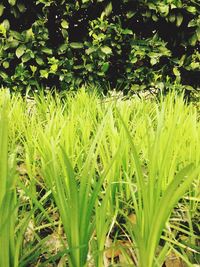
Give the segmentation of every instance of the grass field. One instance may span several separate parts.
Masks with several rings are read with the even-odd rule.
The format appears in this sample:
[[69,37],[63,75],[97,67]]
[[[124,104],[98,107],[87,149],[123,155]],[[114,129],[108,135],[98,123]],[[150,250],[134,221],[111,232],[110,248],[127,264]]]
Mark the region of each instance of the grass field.
[[200,192],[200,118],[194,106],[184,104],[183,97],[171,94],[160,100],[146,100],[135,97],[131,99],[101,98],[94,93],[90,94],[82,90],[78,94],[52,95],[36,95],[32,98],[23,98],[17,94],[11,96],[7,91],[0,91],[0,267],[53,266],[83,267],[88,266],[136,266],[140,267],[173,266],[199,266],[200,262],[199,236]]

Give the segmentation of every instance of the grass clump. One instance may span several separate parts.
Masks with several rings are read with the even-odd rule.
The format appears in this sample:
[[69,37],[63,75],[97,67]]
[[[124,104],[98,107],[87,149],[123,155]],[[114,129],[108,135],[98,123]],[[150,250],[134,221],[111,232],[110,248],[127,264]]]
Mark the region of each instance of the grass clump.
[[[11,222],[4,227],[1,223],[0,242],[12,242],[4,247],[5,253],[11,259],[20,259],[2,266],[66,266],[80,267],[87,266],[164,266],[173,253],[177,260],[190,266],[199,263],[198,235],[199,231],[198,225],[199,213],[200,129],[197,111],[192,105],[186,105],[182,96],[170,94],[159,102],[135,98],[124,100],[101,99],[94,94],[88,94],[84,90],[75,95],[41,95],[28,99],[15,95],[8,98],[5,93],[0,94],[1,112],[1,182],[0,214],[4,213],[5,206],[2,201],[6,201]],[[16,242],[7,238],[21,232],[17,242],[18,254],[9,252]],[[16,163],[9,165],[7,159],[15,153]],[[19,217],[23,222],[18,226]],[[11,187],[5,187],[12,181]]]

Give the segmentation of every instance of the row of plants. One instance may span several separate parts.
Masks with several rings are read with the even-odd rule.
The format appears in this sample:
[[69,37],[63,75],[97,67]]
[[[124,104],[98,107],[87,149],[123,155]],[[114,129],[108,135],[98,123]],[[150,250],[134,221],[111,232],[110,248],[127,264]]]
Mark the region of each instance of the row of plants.
[[7,86],[16,91],[25,91],[25,89],[38,90],[41,86],[50,87],[56,86],[59,90],[74,89],[85,83],[105,84],[109,82],[112,88],[117,87],[127,92],[131,91],[171,89],[172,84],[177,83],[176,91],[185,89],[189,91],[199,86],[200,58],[199,50],[200,46],[200,5],[198,0],[191,0],[149,1],[139,0],[135,1],[127,0],[110,1],[106,0],[87,0],[71,1],[61,0],[57,1],[49,0],[28,1],[22,0],[2,0],[0,4],[0,81],[3,86]]
[[0,223],[0,266],[8,267],[29,266],[69,266],[73,267],[94,266],[137,266],[141,267],[166,266],[196,266],[200,263],[199,250],[199,193],[200,178],[199,174],[200,158],[200,129],[199,116],[192,104],[186,106],[182,97],[172,93],[159,102],[150,100],[144,101],[136,97],[125,100],[116,99],[112,97],[103,99],[98,97],[95,93],[87,93],[81,89],[77,95],[70,94],[54,95],[40,93],[32,98],[28,97],[23,98],[18,94],[11,95],[5,90],[0,92]]

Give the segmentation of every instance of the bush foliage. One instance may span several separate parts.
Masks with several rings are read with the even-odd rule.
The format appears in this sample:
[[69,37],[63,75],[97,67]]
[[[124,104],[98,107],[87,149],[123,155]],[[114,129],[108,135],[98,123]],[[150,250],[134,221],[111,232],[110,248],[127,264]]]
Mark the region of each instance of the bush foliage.
[[200,5],[199,0],[168,0],[162,1],[154,0],[112,0],[77,0],[2,0],[0,4],[0,81],[1,85],[10,87],[14,90],[23,90],[28,88],[37,89],[42,85],[46,87],[55,86],[62,90],[77,87],[86,82],[98,84],[109,82],[113,88],[123,83],[123,89],[127,90],[164,89],[175,83],[179,89],[185,88],[190,90],[199,84],[200,70]]

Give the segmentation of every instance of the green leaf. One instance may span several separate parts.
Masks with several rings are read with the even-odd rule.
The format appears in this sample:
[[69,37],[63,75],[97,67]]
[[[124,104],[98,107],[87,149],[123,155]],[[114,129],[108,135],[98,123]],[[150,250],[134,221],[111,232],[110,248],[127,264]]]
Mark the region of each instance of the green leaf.
[[188,6],[186,9],[187,11],[193,14],[196,14],[196,10],[195,6]]
[[154,4],[150,2],[149,4],[148,2],[148,6],[150,10],[156,10],[156,6]]
[[23,55],[21,61],[22,59],[23,64],[24,63],[30,60],[31,58],[30,54],[28,53],[27,53]]
[[16,0],[8,0],[8,3],[12,6],[14,6],[16,4]]
[[85,50],[85,51],[87,55],[89,55],[97,50],[96,49],[95,47],[91,47]]
[[188,23],[188,27],[195,27],[197,24],[196,20],[194,19],[193,19]]
[[25,53],[26,47],[25,45],[20,45],[16,50],[16,54],[17,58],[19,58]]
[[36,60],[37,64],[41,66],[41,65],[45,64],[44,63],[43,59],[37,56],[36,55]]
[[195,89],[191,86],[187,85],[186,84],[185,89],[191,91],[195,91]]
[[42,78],[46,78],[47,80],[49,73],[50,72],[46,69],[44,70],[40,70],[40,77]]
[[138,61],[137,57],[133,57],[130,62],[133,64],[134,64]]
[[6,69],[9,68],[9,62],[8,61],[4,61],[3,63],[3,67]]
[[110,2],[106,7],[104,11],[103,11],[101,15],[103,18],[104,14],[105,16],[109,16],[111,14],[112,10],[112,2]]
[[198,26],[196,30],[196,34],[197,36],[199,42],[200,40],[200,26],[199,27]]
[[15,40],[11,41],[8,42],[10,48],[17,48],[19,44],[19,41]]
[[145,14],[146,17],[149,18],[150,18],[152,13],[151,12],[150,10],[147,10]]
[[9,20],[5,19],[2,23],[4,27],[7,31],[10,29],[10,24]]
[[111,48],[107,46],[103,46],[102,48],[101,46],[101,51],[106,54],[109,55],[107,54],[112,54],[112,49]]
[[154,14],[152,16],[153,21],[156,21],[154,22],[158,21],[158,17]]
[[132,84],[131,87],[132,92],[133,91],[137,91],[140,90],[140,85],[136,84]]
[[108,71],[109,67],[109,63],[107,62],[103,64],[101,68],[101,71],[105,73],[106,72]]
[[26,11],[26,6],[24,4],[20,3],[18,3],[17,6],[20,12],[23,13]]
[[13,8],[12,11],[13,14],[16,19],[18,19],[20,15],[19,10],[18,12],[17,8]]
[[176,26],[178,27],[182,24],[183,20],[183,15],[180,13],[179,12],[176,18]]
[[69,28],[69,25],[67,21],[66,20],[62,20],[61,24],[62,28],[67,29]]
[[1,71],[0,72],[0,78],[1,76],[3,80],[5,80],[9,77],[8,76],[5,72]]
[[189,69],[196,70],[194,69],[199,69],[200,67],[200,63],[198,62],[192,62],[190,65],[191,68]]
[[66,29],[62,29],[61,31],[64,38],[67,39],[68,37],[68,31]]
[[52,49],[45,47],[44,47],[40,50],[46,54],[51,55],[52,55]]
[[169,11],[169,6],[166,4],[161,4],[159,7],[160,12],[164,14],[166,17],[168,15]]
[[70,42],[70,47],[74,49],[82,49],[84,47],[83,43],[79,42],[72,42],[71,44]]
[[50,70],[53,74],[54,73],[57,71],[58,67],[58,65],[57,64],[53,64],[50,68]]
[[153,57],[150,59],[150,63],[152,66],[156,64],[156,62],[157,64],[159,60],[158,59],[158,58]]
[[3,15],[4,9],[5,8],[4,5],[0,4],[0,17]]
[[197,41],[197,35],[195,34],[193,34],[191,38],[190,37],[189,42],[191,46],[195,46]]
[[19,32],[15,31],[10,31],[10,36],[14,37],[16,40],[22,41],[23,40],[22,36]]
[[175,21],[176,17],[174,13],[173,13],[169,15],[169,21],[172,23]]
[[29,40],[33,38],[34,36],[34,34],[31,27],[30,29],[26,30],[26,39]]
[[0,34],[2,34],[5,38],[6,36],[6,30],[3,24],[0,24]]
[[127,35],[133,35],[133,31],[127,28],[126,30],[125,28],[122,32],[122,34]]
[[178,68],[174,67],[173,70],[174,75],[176,76],[180,76],[180,70],[179,72]]
[[31,65],[30,68],[33,74],[34,75],[37,69],[37,67],[33,65]]
[[129,19],[133,17],[137,12],[133,11],[129,11],[126,15],[127,18]]
[[171,10],[178,8],[177,7],[173,2],[171,5]]
[[59,47],[58,52],[60,54],[64,53],[67,49],[68,48],[68,44],[65,43],[63,44]]
[[87,71],[92,72],[93,68],[93,65],[91,64],[86,64],[85,66],[86,70],[89,70]]
[[75,70],[84,69],[84,65],[76,65],[72,68]]

